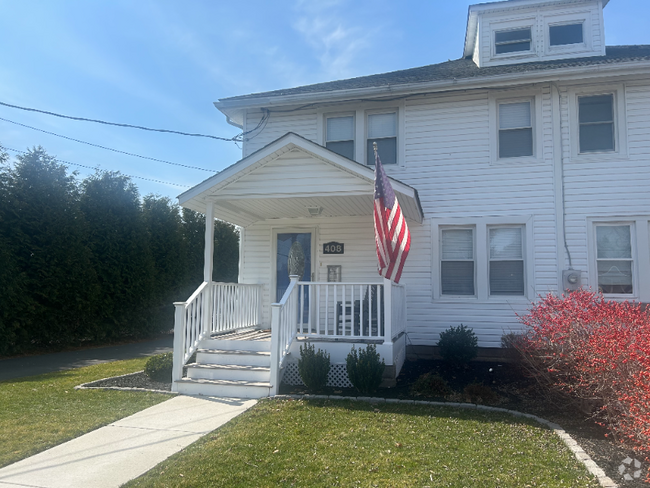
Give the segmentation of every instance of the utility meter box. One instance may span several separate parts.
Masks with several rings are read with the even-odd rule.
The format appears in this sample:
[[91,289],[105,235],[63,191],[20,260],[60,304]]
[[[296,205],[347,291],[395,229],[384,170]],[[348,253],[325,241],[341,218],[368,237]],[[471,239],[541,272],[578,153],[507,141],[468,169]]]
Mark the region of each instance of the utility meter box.
[[581,270],[576,270],[571,269],[567,270],[563,270],[563,276],[562,274],[563,282],[563,291],[574,291],[580,289],[581,285]]

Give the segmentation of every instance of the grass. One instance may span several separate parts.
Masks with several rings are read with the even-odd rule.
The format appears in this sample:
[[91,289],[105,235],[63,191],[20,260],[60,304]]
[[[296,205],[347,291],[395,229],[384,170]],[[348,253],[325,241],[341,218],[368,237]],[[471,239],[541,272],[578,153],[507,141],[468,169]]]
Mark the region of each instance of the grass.
[[0,467],[4,466],[127,416],[168,399],[168,395],[152,393],[97,390],[74,390],[74,386],[99,379],[142,370],[147,358],[113,362],[88,367],[0,382]]
[[554,433],[531,420],[516,418],[500,413],[415,405],[380,404],[376,406],[353,401],[265,400],[224,426],[125,486],[130,487],[192,487],[215,486],[241,487],[302,486],[479,487],[595,487],[599,486]]

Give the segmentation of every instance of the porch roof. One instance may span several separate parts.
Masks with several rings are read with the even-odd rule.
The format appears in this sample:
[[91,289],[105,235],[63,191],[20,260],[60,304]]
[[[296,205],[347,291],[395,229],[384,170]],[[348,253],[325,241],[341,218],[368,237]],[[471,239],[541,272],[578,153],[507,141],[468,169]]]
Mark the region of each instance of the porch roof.
[[[294,133],[289,133],[180,195],[179,202],[182,206],[205,214],[208,203],[214,204],[214,217],[245,227],[258,221],[271,219],[311,217],[310,209],[321,217],[373,215],[374,169],[343,157]],[[422,222],[423,214],[416,189],[393,178],[389,178],[407,220]]]

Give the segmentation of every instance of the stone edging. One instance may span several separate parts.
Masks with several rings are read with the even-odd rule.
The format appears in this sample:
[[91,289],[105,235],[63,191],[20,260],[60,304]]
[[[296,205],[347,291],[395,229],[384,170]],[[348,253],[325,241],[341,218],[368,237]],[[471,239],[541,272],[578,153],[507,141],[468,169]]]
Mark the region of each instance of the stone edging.
[[277,395],[272,398],[279,399],[301,399],[324,400],[338,400],[361,401],[372,403],[387,403],[425,405],[447,407],[464,408],[506,413],[515,416],[529,418],[534,420],[546,426],[555,432],[579,461],[585,466],[589,473],[595,476],[600,484],[604,488],[618,488],[618,485],[610,478],[606,474],[590,457],[567,432],[562,429],[559,425],[534,415],[497,407],[492,407],[468,403],[444,402],[409,400],[377,398],[373,397],[348,397],[336,395],[314,395],[307,394],[303,395]]
[[149,392],[160,393],[173,395],[177,395],[179,393],[165,390],[150,389],[142,388],[126,387],[104,386],[87,386],[100,381],[131,376],[145,372],[143,370],[139,371],[127,374],[100,379],[96,380],[73,387],[76,390],[86,389],[91,390],[95,389],[100,390],[132,391]]

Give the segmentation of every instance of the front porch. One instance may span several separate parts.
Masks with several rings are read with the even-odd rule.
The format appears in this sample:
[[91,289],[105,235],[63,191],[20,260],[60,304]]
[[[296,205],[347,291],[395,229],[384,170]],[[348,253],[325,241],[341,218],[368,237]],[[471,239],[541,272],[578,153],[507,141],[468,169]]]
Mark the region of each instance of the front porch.
[[271,322],[267,324],[261,321],[261,285],[235,284],[204,282],[187,302],[176,303],[173,381],[173,390],[189,394],[247,397],[275,396],[283,377],[288,384],[296,381],[296,366],[301,342],[308,341],[330,353],[332,365],[330,381],[333,386],[348,386],[345,359],[352,346],[361,347],[373,342],[386,363],[388,372],[394,381],[405,359],[405,340],[406,312],[405,287],[386,280],[382,283],[325,283],[303,282],[293,275],[281,301],[272,304]]
[[[353,346],[375,343],[394,381],[405,358],[406,287],[381,279],[377,273],[373,223],[374,168],[351,161],[295,134],[287,134],[256,153],[242,160],[180,196],[180,205],[206,214],[204,282],[187,302],[177,303],[174,356],[174,390],[186,393],[237,396],[266,396],[275,394],[286,371],[295,369],[301,342],[309,341],[330,353],[336,376],[346,382],[345,359]],[[216,218],[235,224],[240,228],[239,284],[213,283],[213,226],[209,224]],[[416,192],[412,187],[390,179],[405,216],[412,223],[422,223],[422,212]],[[224,334],[244,330],[270,330],[270,340],[234,340]],[[296,245],[304,265],[290,277],[289,255]],[[330,253],[332,245],[340,249]]]

